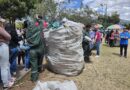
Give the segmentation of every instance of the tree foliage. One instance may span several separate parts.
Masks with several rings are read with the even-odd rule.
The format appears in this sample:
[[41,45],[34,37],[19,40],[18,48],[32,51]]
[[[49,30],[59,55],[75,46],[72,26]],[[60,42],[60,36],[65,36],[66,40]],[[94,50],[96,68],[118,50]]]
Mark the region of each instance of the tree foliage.
[[82,23],[86,25],[87,24],[89,24],[96,23],[97,19],[96,21],[96,14],[97,16],[96,12],[92,11],[93,10],[88,7],[83,7],[85,8],[81,8],[81,10],[77,12],[77,10],[73,10],[72,13],[69,9],[69,11],[64,13],[64,11],[61,15],[62,19],[64,17],[68,18],[68,19],[73,21]]
[[34,6],[37,7],[33,10],[32,14],[34,15],[35,14],[39,14],[43,16],[47,16],[52,18],[56,16],[57,12],[56,13],[57,9],[57,4],[53,1],[55,0],[42,0],[41,3],[38,3]]
[[110,22],[114,24],[118,24],[120,21],[119,14],[116,13],[118,12],[114,12],[111,16],[110,18]]
[[130,23],[128,24],[124,24],[124,26],[130,30]]
[[87,19],[85,16],[81,16],[77,14],[69,15],[67,13],[63,13],[61,14],[63,18],[64,17],[68,18],[68,19],[73,21],[82,23],[86,25],[86,24],[90,24],[93,23],[93,19],[92,21],[91,17],[87,17]]
[[98,18],[98,23],[103,24],[103,26],[107,27],[113,24],[119,24],[120,21],[119,14],[116,13],[118,12],[114,12],[114,14],[113,12],[111,16],[105,15],[99,15]]
[[69,19],[70,20],[77,21],[75,22],[80,22],[86,24],[95,22],[95,21],[91,15],[94,14],[95,16],[95,12],[93,11],[88,7],[84,7],[82,11],[82,8],[81,11],[77,12],[78,11],[74,9],[73,11],[73,9],[69,10],[66,10],[65,8],[61,10],[58,9],[58,6],[61,6],[53,1],[55,0],[42,0],[42,2],[36,5],[36,9],[34,9],[32,13],[33,15],[37,13],[40,14],[44,16],[47,16],[51,19],[48,21],[55,19],[63,19],[65,17]]
[[[0,0],[0,16],[5,17],[3,18],[7,18],[11,20],[15,20],[13,19],[24,17],[24,16],[29,14],[33,15],[37,13],[37,14],[41,14],[42,16],[46,16],[50,18],[50,20],[55,19],[58,17],[59,18],[63,18],[65,17],[69,19],[74,21],[79,22],[86,24],[96,23],[103,24],[103,26],[107,27],[108,26],[112,24],[116,24],[120,22],[120,20],[119,16],[116,12],[114,13],[110,16],[103,15],[99,15],[87,6],[83,8],[82,7],[80,11],[72,10],[65,11],[67,10],[58,11],[58,4],[53,1],[55,0]],[[92,16],[98,16],[98,19],[97,19]]]
[[13,20],[17,18],[20,18],[26,15],[27,14],[29,14],[29,11],[34,8],[36,8],[34,6],[36,2],[39,2],[39,0],[0,0],[0,16],[4,17],[5,18],[9,18],[7,19]]
[[36,9],[35,4],[40,3],[43,1],[41,0],[20,0],[20,1],[25,3],[27,8],[27,12],[25,13],[29,14],[31,9],[35,9],[35,7]]

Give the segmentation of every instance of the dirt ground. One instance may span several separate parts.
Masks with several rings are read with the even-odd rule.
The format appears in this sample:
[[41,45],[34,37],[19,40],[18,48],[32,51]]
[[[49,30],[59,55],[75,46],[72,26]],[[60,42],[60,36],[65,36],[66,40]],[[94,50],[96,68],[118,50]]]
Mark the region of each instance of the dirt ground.
[[[78,90],[130,90],[130,45],[129,43],[128,54],[128,58],[120,57],[119,54],[119,47],[115,47],[111,48],[104,44],[103,44],[101,48],[101,56],[98,58],[92,55],[90,58],[91,60],[91,62],[85,64],[85,68],[82,73],[78,76],[74,77],[67,77],[65,76],[52,73],[47,70],[40,74],[40,80],[44,82],[46,81],[61,80],[59,81],[70,80],[74,80],[78,88]],[[17,84],[10,90],[32,90],[35,86],[35,84],[30,81],[29,75],[26,76],[26,77]]]

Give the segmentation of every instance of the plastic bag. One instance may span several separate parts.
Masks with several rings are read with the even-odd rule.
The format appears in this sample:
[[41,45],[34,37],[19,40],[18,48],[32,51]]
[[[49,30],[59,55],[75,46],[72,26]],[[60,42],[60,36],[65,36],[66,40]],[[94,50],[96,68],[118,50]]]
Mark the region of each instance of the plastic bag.
[[76,85],[75,85],[74,81],[65,81],[62,83],[58,81],[50,81],[42,83],[43,82],[38,81],[36,87],[32,90],[78,90]]

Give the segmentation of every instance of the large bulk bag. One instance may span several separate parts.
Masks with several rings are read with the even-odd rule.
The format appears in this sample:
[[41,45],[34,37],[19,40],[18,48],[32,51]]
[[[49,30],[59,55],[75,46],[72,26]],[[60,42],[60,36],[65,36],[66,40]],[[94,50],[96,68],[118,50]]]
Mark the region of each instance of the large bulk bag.
[[79,23],[74,22],[67,20],[66,20],[62,26],[57,29],[53,30],[50,31],[47,39],[48,51],[48,63],[49,69],[56,73],[71,76],[78,75],[82,70],[84,66],[84,62],[83,51],[82,45],[83,33],[82,34],[83,26]]

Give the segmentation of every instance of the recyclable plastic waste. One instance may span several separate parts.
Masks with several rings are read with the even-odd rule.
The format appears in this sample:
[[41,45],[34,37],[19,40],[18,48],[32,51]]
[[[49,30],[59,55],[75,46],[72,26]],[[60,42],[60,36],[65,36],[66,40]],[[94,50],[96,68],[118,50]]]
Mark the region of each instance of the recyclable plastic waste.
[[50,70],[56,73],[65,75],[69,76],[73,76],[77,75],[82,72],[82,71],[84,67],[84,63],[83,50],[82,45],[83,35],[82,31],[84,26],[83,24],[74,22],[66,19],[64,19],[62,21],[62,25],[60,27],[53,29],[55,28],[51,28],[47,31],[45,33],[46,42],[48,46],[48,66]]
[[32,90],[78,90],[76,84],[75,85],[74,81],[65,81],[62,83],[59,81],[50,81],[42,83],[43,82],[38,81],[34,89]]

